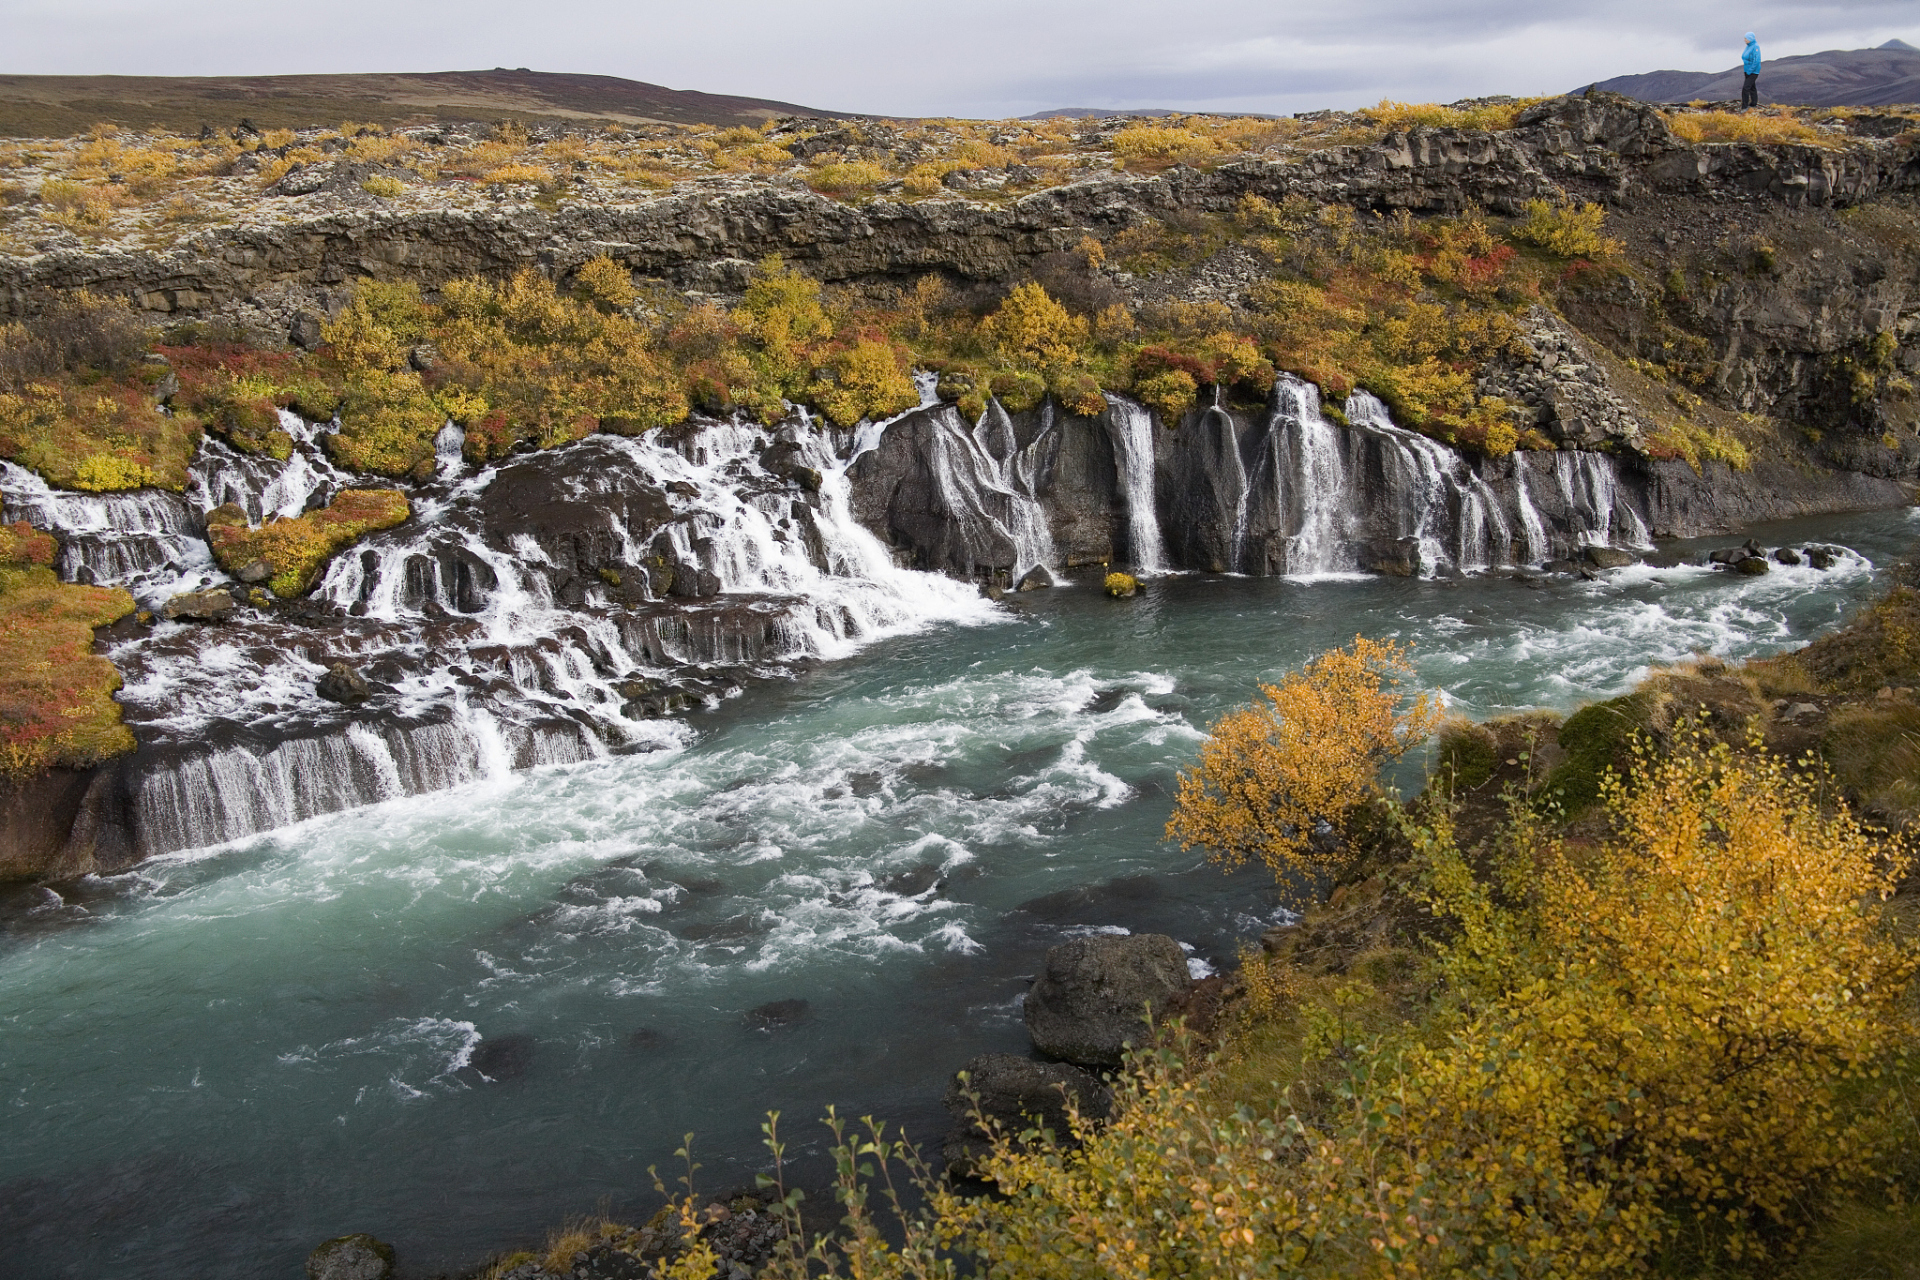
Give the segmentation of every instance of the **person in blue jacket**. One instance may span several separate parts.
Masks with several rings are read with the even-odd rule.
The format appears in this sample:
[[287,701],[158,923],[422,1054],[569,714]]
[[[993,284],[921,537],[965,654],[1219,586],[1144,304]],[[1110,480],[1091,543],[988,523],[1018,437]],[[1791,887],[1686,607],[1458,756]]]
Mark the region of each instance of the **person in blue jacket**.
[[1754,32],[1747,32],[1745,36],[1745,46],[1742,58],[1744,77],[1741,102],[1741,110],[1758,106],[1757,80],[1762,61],[1760,49]]

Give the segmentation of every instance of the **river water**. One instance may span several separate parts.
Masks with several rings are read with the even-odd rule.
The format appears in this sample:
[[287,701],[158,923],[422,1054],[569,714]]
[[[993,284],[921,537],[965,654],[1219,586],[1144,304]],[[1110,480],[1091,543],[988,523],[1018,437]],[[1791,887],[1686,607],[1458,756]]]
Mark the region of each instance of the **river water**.
[[[1916,525],[1904,510],[1760,528],[1763,543],[1835,541],[1858,552],[1831,570],[1780,569],[1762,578],[1639,566],[1600,581],[1530,587],[1501,573],[1457,581],[1163,578],[1121,603],[1086,585],[1020,596],[995,621],[899,636],[695,716],[687,746],[528,773],[331,816],[227,846],[160,858],[123,877],[0,898],[0,1267],[10,1276],[293,1277],[313,1243],[362,1229],[395,1243],[408,1276],[467,1267],[593,1208],[645,1212],[651,1163],[670,1177],[681,1135],[694,1131],[702,1189],[720,1191],[751,1179],[761,1114],[779,1107],[787,1134],[817,1152],[814,1118],[828,1105],[895,1118],[937,1146],[941,1083],[974,1053],[1025,1050],[1018,1000],[1045,947],[1084,929],[1163,930],[1191,946],[1195,971],[1223,964],[1281,910],[1261,872],[1228,875],[1160,841],[1176,768],[1191,758],[1205,725],[1267,679],[1358,632],[1415,643],[1421,676],[1467,715],[1573,703],[1625,690],[1648,666],[1702,651],[1734,658],[1789,648],[1842,621],[1908,548]],[[806,1015],[774,1030],[750,1026],[745,1012],[774,1000],[806,1000]],[[508,1045],[491,1057],[502,1080],[486,1080],[469,1062],[483,1036]]]

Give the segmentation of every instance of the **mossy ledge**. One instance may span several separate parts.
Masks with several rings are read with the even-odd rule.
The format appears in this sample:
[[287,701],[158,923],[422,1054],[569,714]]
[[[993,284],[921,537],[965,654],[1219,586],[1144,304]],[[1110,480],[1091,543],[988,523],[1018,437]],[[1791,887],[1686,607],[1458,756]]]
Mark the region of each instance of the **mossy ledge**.
[[367,534],[404,523],[411,514],[407,497],[395,489],[348,490],[340,491],[324,509],[304,513],[298,517],[273,519],[258,527],[249,526],[244,510],[232,504],[217,508],[207,516],[208,538],[222,569],[245,580],[258,576],[257,566],[264,565],[270,590],[283,599],[305,594],[332,556]]

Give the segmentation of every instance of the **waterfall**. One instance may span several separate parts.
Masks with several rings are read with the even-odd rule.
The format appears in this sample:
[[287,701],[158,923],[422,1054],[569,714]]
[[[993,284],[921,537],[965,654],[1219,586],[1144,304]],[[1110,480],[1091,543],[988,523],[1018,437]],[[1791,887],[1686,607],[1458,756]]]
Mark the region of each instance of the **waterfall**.
[[[1605,455],[1569,452],[1552,455],[1557,506],[1545,515],[1528,484],[1534,462],[1523,454],[1506,461],[1469,459],[1438,441],[1395,424],[1383,402],[1358,389],[1345,400],[1346,426],[1335,426],[1322,412],[1316,387],[1284,375],[1275,384],[1271,409],[1254,439],[1251,492],[1233,519],[1234,566],[1242,571],[1310,578],[1369,569],[1398,573],[1473,572],[1513,563],[1518,556],[1537,564],[1560,546],[1617,542],[1646,545],[1646,525],[1618,480],[1614,461]],[[1212,437],[1187,444],[1211,460]],[[1215,488],[1232,480],[1222,474]]]
[[1550,556],[1550,546],[1544,525],[1531,497],[1528,480],[1531,453],[1517,452],[1511,455],[1517,512],[1526,541],[1526,563],[1538,564]]
[[179,495],[154,489],[113,493],[89,494],[55,489],[34,473],[12,463],[0,462],[0,513],[7,522],[22,521],[57,534],[62,547],[55,567],[61,578],[126,586],[142,604],[150,607],[177,592],[209,584],[220,578],[191,504]]
[[1108,395],[1108,425],[1115,452],[1117,476],[1127,505],[1129,551],[1134,572],[1141,575],[1161,574],[1166,568],[1166,556],[1156,508],[1153,421],[1148,409],[1132,401]]
[[[841,657],[872,641],[941,621],[982,622],[998,615],[965,584],[897,567],[889,548],[854,519],[846,470],[822,433],[800,412],[774,429],[743,421],[703,421],[634,439],[609,435],[476,469],[463,465],[457,426],[439,433],[436,482],[413,493],[415,517],[336,556],[292,622],[275,610],[243,608],[219,625],[164,622],[112,643],[109,653],[125,677],[119,698],[142,749],[123,762],[135,844],[143,855],[220,843],[339,809],[494,777],[511,770],[684,744],[691,731],[661,711],[727,696],[750,674],[773,674],[800,660]],[[210,438],[192,463],[187,493],[73,494],[52,489],[28,471],[0,463],[0,493],[8,516],[54,530],[63,540],[63,572],[84,565],[102,582],[126,582],[154,606],[178,591],[222,580],[200,533],[205,510],[235,502],[257,521],[312,508],[346,485],[391,483],[341,471],[325,456],[317,430],[283,416],[294,446],[287,459],[245,454]],[[1029,566],[1052,554],[1044,513],[1032,496],[1036,462],[1002,414],[945,437]],[[374,684],[372,700],[348,709],[318,696],[318,677],[343,660]]]

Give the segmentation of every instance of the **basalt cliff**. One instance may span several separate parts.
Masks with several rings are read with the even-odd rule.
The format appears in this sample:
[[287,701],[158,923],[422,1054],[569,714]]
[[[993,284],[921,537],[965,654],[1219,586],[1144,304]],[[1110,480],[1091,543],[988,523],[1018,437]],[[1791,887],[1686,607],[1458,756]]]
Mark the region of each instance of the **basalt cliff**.
[[[564,289],[607,260],[646,296],[691,298],[718,315],[739,304],[770,255],[853,304],[939,283],[956,305],[987,313],[1017,284],[1037,283],[1090,318],[1262,314],[1282,359],[1241,377],[1150,344],[1131,355],[1134,385],[1048,382],[1023,396],[940,367],[919,370],[912,402],[848,421],[803,404],[755,415],[695,396],[683,420],[477,451],[478,425],[447,420],[420,461],[370,480],[331,439],[343,427],[302,403],[277,405],[273,449],[209,427],[178,486],[63,488],[29,464],[0,463],[4,516],[56,534],[61,580],[127,587],[140,611],[99,632],[136,749],[87,768],[52,768],[9,782],[0,798],[0,876],[71,878],[505,770],[683,742],[687,713],[765,678],[931,621],[977,621],[1003,592],[1126,570],[1270,575],[1600,572],[1666,537],[1718,533],[1755,520],[1905,504],[1920,464],[1912,374],[1920,365],[1920,125],[1895,111],[1823,123],[1806,139],[1694,143],[1652,107],[1600,93],[1518,109],[1504,129],[1414,126],[1335,145],[1275,144],[1259,154],[1145,172],[1087,165],[1060,179],[1018,161],[944,168],[932,198],[909,187],[926,143],[884,123],[787,121],[752,146],[783,148],[795,169],[686,178],[642,198],[566,198],[501,182],[433,192],[336,153],[244,153],[277,169],[265,212],[154,244],[52,232],[0,261],[0,316],[30,331],[66,296],[122,297],[176,337],[298,352],[325,347],[366,281],[415,285],[429,301],[452,282],[533,274]],[[1542,248],[1545,293],[1484,295],[1512,326],[1472,369],[1413,356],[1521,448],[1398,420],[1419,398],[1386,374],[1321,386],[1284,358],[1290,302],[1270,282],[1290,270],[1354,315],[1366,237],[1400,235],[1421,275],[1407,314],[1477,296],[1475,271],[1505,271],[1512,248],[1452,250],[1421,227],[1516,221],[1589,207],[1604,211],[1611,266]],[[354,540],[295,590],[263,590],[273,566],[215,555],[220,526],[258,531],[371,485],[405,493],[406,520]],[[1108,155],[1129,123],[1083,121],[1080,153]],[[856,200],[821,191],[808,172],[876,173]],[[1341,246],[1335,267],[1305,257],[1319,236]],[[418,343],[409,356],[430,381],[438,353]]]

